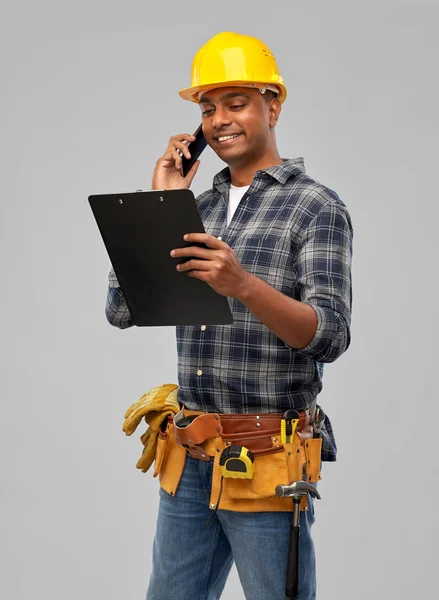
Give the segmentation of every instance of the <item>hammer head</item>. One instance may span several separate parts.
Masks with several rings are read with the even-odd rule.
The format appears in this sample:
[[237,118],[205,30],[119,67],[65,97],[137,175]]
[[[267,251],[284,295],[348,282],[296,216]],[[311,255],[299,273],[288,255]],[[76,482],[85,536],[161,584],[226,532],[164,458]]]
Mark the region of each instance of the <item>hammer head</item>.
[[303,481],[296,481],[289,485],[278,485],[275,492],[277,497],[293,497],[300,498],[308,493],[314,498],[320,499],[320,496],[316,488],[311,484],[307,482]]

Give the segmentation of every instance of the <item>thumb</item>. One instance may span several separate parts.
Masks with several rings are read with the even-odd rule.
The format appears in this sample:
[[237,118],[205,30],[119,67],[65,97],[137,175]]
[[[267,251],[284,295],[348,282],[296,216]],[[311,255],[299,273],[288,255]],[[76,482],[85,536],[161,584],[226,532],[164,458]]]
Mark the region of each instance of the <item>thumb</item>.
[[184,180],[188,183],[188,187],[191,184],[197,172],[200,162],[198,159],[193,165],[187,174]]

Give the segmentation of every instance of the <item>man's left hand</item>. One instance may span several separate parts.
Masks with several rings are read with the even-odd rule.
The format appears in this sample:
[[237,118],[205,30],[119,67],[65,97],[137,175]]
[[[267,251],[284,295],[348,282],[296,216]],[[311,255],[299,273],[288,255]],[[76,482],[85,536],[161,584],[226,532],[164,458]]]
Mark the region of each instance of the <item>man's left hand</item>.
[[184,236],[186,242],[203,243],[208,247],[191,246],[171,250],[171,256],[175,258],[192,257],[187,261],[176,266],[177,270],[187,272],[188,276],[196,278],[206,282],[218,293],[222,295],[239,299],[247,289],[251,274],[242,267],[237,258],[235,253],[226,243],[211,235],[200,233],[191,233]]

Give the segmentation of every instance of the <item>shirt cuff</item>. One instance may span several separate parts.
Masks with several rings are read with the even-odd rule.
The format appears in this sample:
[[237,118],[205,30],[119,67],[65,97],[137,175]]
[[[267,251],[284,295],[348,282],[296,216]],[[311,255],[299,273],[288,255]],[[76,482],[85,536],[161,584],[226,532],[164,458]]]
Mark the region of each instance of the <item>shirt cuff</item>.
[[331,351],[333,343],[339,336],[339,322],[337,316],[333,310],[320,307],[309,304],[314,310],[317,316],[317,328],[314,337],[306,347],[300,349],[299,352],[306,355],[315,360],[321,360],[327,358]]

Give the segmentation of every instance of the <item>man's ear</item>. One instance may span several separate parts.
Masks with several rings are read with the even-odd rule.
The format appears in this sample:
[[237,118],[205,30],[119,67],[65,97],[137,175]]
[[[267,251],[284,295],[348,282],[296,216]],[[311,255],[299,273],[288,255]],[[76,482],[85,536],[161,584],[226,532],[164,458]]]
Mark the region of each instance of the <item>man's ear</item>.
[[270,101],[269,110],[269,123],[270,127],[275,127],[279,118],[280,113],[282,108],[280,102],[278,98],[274,98]]

